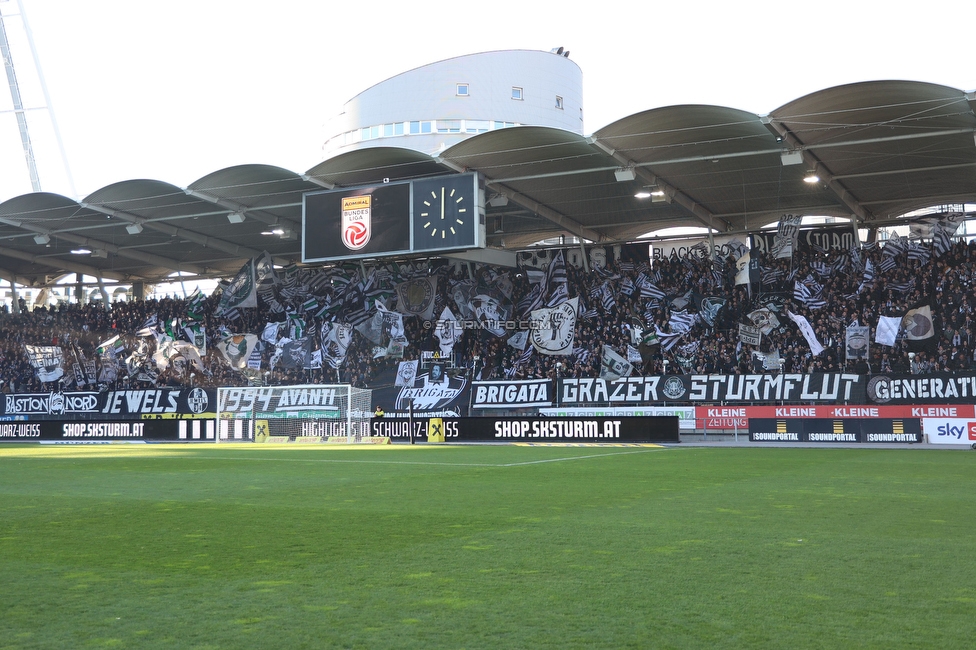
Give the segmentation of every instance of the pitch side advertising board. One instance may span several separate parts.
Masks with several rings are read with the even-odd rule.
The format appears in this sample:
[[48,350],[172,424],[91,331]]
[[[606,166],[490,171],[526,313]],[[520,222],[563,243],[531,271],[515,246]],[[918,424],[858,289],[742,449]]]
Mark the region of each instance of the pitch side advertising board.
[[976,408],[972,405],[913,406],[903,405],[882,406],[866,405],[847,405],[841,406],[810,405],[806,406],[732,406],[694,407],[695,413],[696,428],[723,430],[749,428],[749,419],[775,419],[779,418],[802,419],[911,419],[942,417],[947,418],[968,418],[976,420]]
[[625,416],[630,417],[678,417],[680,430],[694,430],[696,426],[696,407],[648,407],[619,407],[597,408],[590,407],[544,408],[539,408],[539,414],[545,416],[564,416],[577,417],[582,416],[615,417]]
[[32,442],[66,444],[88,444],[114,442],[214,442],[215,419],[196,419],[192,420],[174,419],[152,419],[148,420],[51,420],[0,422],[0,442]]
[[[564,442],[575,443],[666,442],[679,442],[677,417],[578,417],[502,417],[442,418],[445,442]],[[371,435],[388,437],[396,441],[407,441],[410,436],[410,421],[383,418],[371,420]],[[428,418],[413,418],[413,435],[415,441],[426,441]]]
[[976,444],[976,419],[970,416],[965,419],[959,418],[926,418],[922,420],[922,427],[929,443],[944,445],[971,445]]
[[809,418],[749,418],[749,439],[754,442],[833,443],[919,443],[923,441],[920,419],[863,418],[841,419]]

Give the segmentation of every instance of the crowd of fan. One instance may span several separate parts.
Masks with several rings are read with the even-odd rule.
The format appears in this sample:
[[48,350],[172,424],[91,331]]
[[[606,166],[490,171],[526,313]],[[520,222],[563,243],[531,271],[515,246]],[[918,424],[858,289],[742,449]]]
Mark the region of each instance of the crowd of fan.
[[[788,372],[793,373],[840,372],[959,372],[976,368],[973,308],[976,304],[976,242],[957,241],[940,257],[924,261],[899,254],[896,266],[865,283],[864,263],[881,264],[882,247],[868,247],[860,251],[860,265],[822,275],[823,267],[841,253],[801,249],[786,259],[759,258],[768,282],[735,285],[736,267],[732,256],[714,261],[704,256],[655,260],[647,265],[612,262],[600,272],[567,266],[567,296],[581,299],[572,355],[552,356],[516,349],[507,340],[486,330],[467,329],[453,348],[457,370],[477,379],[515,379],[600,376],[603,345],[626,357],[628,344],[636,348],[634,328],[671,333],[672,302],[691,291],[727,301],[711,323],[698,318],[690,330],[671,344],[640,347],[642,361],[635,361],[633,374],[720,373]],[[93,360],[98,344],[117,333],[128,351],[141,343],[136,333],[153,315],[162,320],[186,317],[186,300],[117,301],[107,310],[99,304],[66,304],[0,315],[0,379],[4,392],[41,392],[55,388],[38,380],[25,352],[25,345],[61,346],[68,366],[80,357]],[[409,344],[402,358],[374,358],[373,345],[357,333],[340,368],[268,368],[274,346],[262,344],[262,371],[257,381],[273,384],[348,382],[358,386],[374,387],[391,382],[398,361],[418,358],[422,350],[439,350],[435,329],[414,316],[403,318]],[[263,306],[244,310],[232,321],[217,315],[218,295],[206,300],[201,318],[211,344],[203,358],[204,372],[188,365],[172,366],[150,381],[158,385],[230,386],[256,381],[229,366],[213,344],[226,332],[260,334],[267,322],[285,318]],[[879,316],[896,316],[921,303],[930,304],[936,335],[921,348],[911,349],[901,338],[893,348],[873,341]],[[781,310],[780,324],[756,347],[739,343],[739,323],[749,323],[745,315],[767,304]],[[845,358],[845,330],[853,323],[871,326],[870,357],[854,364]],[[467,267],[440,266],[437,304],[462,313],[451,297],[450,282],[467,278]],[[816,308],[794,299],[794,281],[819,273],[823,306]],[[530,289],[528,273],[511,269],[480,270],[478,278],[509,272],[513,286],[510,304],[515,305]],[[620,289],[650,270],[666,299],[642,298],[636,289],[628,295]],[[806,317],[825,351],[815,357],[799,329],[781,313],[787,310]],[[125,372],[123,364],[115,381],[98,386],[116,388],[148,381]],[[765,369],[753,353],[775,353],[782,359],[777,368]],[[611,305],[594,297],[594,290],[607,283],[615,290]],[[73,383],[70,369],[62,382]]]

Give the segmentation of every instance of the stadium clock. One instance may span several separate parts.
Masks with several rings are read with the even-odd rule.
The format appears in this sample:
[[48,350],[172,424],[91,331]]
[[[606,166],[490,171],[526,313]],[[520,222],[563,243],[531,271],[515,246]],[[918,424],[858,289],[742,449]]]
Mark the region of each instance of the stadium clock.
[[413,250],[435,250],[477,246],[475,235],[478,217],[474,175],[467,174],[456,176],[448,176],[413,182]]

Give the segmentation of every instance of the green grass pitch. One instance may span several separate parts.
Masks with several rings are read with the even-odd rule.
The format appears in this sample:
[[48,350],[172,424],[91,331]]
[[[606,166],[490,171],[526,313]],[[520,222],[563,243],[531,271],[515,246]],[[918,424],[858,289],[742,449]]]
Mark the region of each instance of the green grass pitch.
[[268,446],[113,445],[72,447],[0,446],[0,648],[972,648],[976,632],[976,453],[939,450],[646,447],[402,446],[351,449]]

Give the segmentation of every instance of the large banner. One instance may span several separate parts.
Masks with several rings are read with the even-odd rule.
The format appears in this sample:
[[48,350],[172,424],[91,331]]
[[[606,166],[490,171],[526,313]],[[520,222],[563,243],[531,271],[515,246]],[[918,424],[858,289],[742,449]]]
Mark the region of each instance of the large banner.
[[340,409],[345,403],[346,395],[342,395],[334,388],[300,385],[291,387],[229,389],[222,393],[222,402],[218,406],[221,413],[242,414],[250,414],[259,419],[320,418],[334,417],[340,413]]
[[935,373],[919,375],[875,375],[867,384],[867,399],[871,402],[881,404],[955,403],[971,403],[976,401],[976,374],[946,373]]
[[16,394],[5,394],[0,401],[0,416],[5,418],[24,417],[31,419],[62,419],[66,416],[88,419],[104,417],[112,419],[138,419],[146,416],[166,418],[192,417],[216,413],[216,390],[199,388],[183,389],[169,389],[165,388],[99,392],[86,391]]
[[[855,237],[854,230],[849,226],[833,226],[835,227],[809,228],[801,228],[798,233],[798,249],[813,248],[821,248],[830,251],[847,251],[859,245],[859,240]],[[766,232],[751,235],[753,245],[763,252],[770,252],[774,247],[777,231],[764,231]]]
[[491,409],[507,409],[542,406],[550,406],[553,402],[553,382],[549,380],[529,380],[525,381],[489,381],[473,382],[473,395],[472,408]]
[[[651,242],[651,257],[655,260],[666,260],[673,256],[680,258],[691,256],[710,257],[707,237],[693,238]],[[715,255],[723,259],[738,252],[739,247],[744,245],[736,237],[715,235],[712,241],[714,246],[712,250]]]
[[406,418],[412,408],[415,417],[460,417],[468,413],[471,396],[471,384],[463,375],[453,377],[444,371],[444,365],[434,364],[427,371],[417,375],[412,386],[394,386],[373,390],[372,397],[373,405],[382,406],[387,418]]
[[682,375],[622,378],[614,381],[602,379],[562,379],[559,388],[559,404],[565,406],[597,404],[612,404],[633,405],[657,402],[706,402],[710,403],[751,402],[839,402],[864,403],[865,376],[852,374],[787,374],[713,375]]

